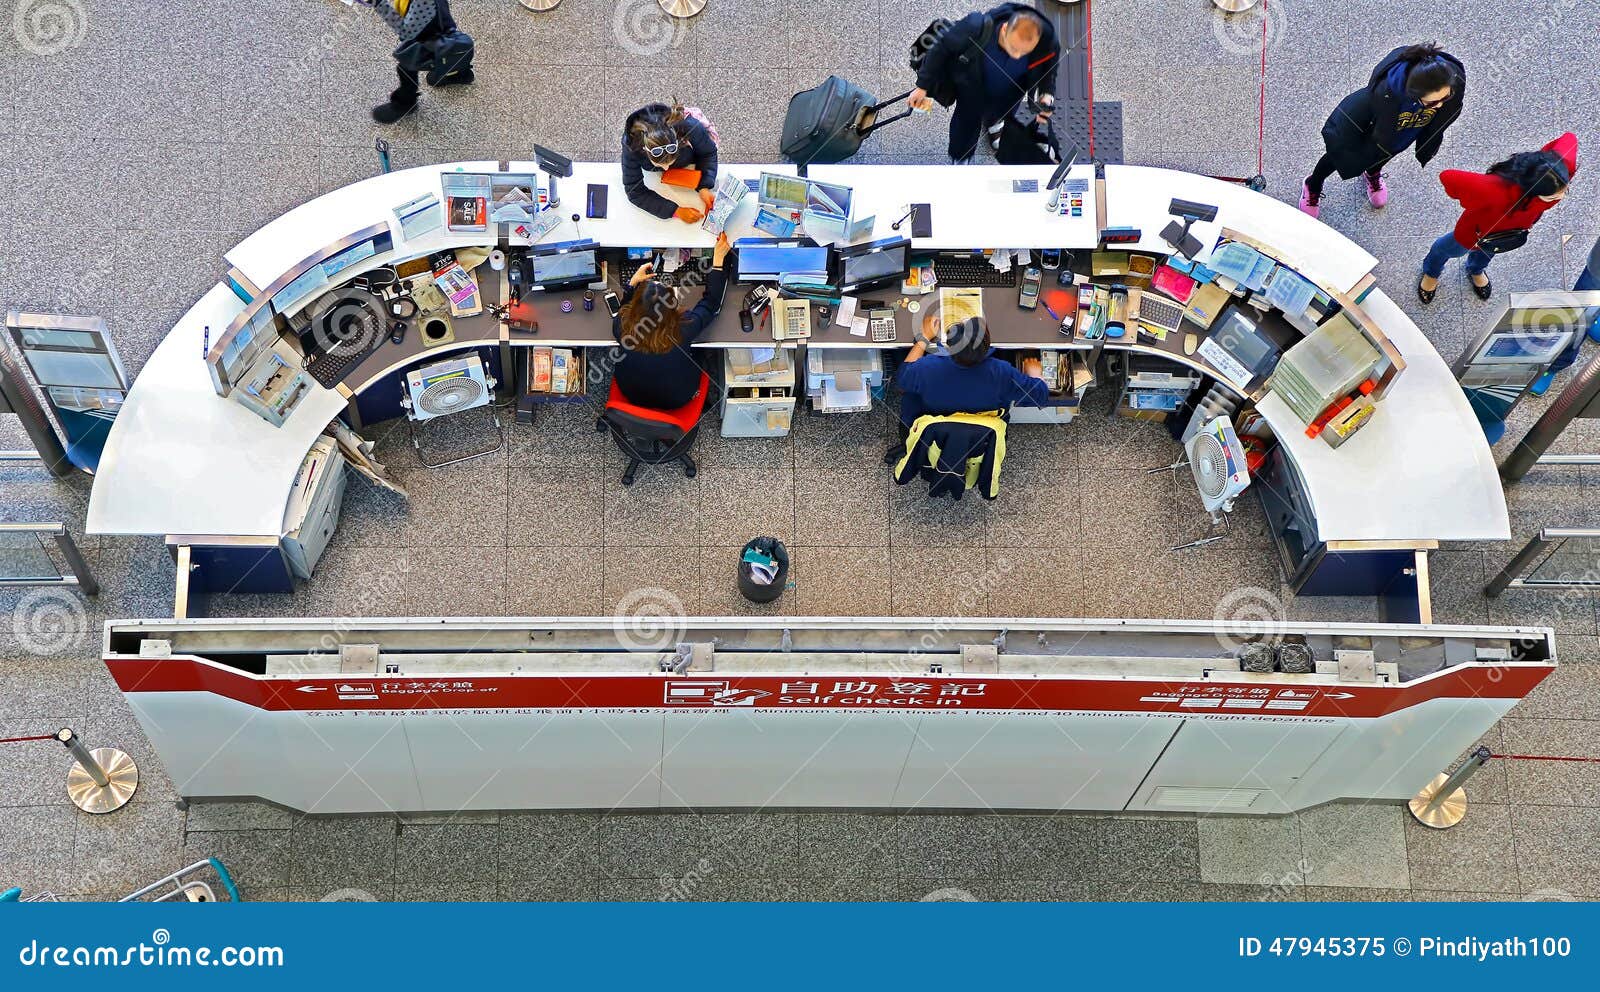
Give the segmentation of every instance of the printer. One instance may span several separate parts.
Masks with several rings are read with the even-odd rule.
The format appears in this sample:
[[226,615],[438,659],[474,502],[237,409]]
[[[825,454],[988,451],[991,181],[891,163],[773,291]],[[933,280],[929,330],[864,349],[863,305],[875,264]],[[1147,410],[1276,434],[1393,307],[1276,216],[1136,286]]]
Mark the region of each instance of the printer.
[[806,354],[806,391],[814,412],[863,412],[871,409],[874,398],[883,399],[884,371],[881,352],[875,349],[857,348],[810,348]]

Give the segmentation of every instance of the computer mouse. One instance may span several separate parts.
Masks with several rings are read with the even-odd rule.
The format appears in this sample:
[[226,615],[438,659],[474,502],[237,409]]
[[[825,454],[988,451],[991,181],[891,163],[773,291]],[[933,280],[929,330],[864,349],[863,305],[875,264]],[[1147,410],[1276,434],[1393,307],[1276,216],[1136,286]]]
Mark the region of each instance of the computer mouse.
[[1188,331],[1184,336],[1183,347],[1185,355],[1193,355],[1197,349],[1199,343],[1197,334]]
[[752,315],[750,311],[746,309],[741,309],[739,313],[740,324],[742,332],[748,334],[753,332],[754,328],[754,324]]
[[398,345],[402,344],[406,335],[407,325],[404,321],[395,321],[392,325],[389,340],[391,344]]

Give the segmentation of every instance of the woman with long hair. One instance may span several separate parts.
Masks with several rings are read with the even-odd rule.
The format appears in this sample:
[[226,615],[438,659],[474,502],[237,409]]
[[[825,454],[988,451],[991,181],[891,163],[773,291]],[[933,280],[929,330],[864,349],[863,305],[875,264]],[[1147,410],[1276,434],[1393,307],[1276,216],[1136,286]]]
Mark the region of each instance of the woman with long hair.
[[1414,145],[1417,161],[1424,166],[1438,153],[1446,129],[1458,118],[1464,103],[1465,70],[1460,61],[1432,44],[1406,46],[1390,52],[1372,72],[1367,86],[1345,97],[1328,118],[1322,130],[1326,151],[1303,184],[1299,208],[1314,217],[1319,215],[1325,180],[1336,171],[1345,180],[1363,175],[1370,204],[1379,209],[1388,203],[1388,192],[1381,170],[1391,159]]
[[1426,257],[1416,292],[1424,304],[1433,302],[1444,267],[1449,260],[1466,256],[1465,268],[1474,294],[1485,301],[1491,298],[1492,286],[1486,270],[1493,256],[1520,247],[1539,218],[1563,199],[1577,167],[1577,138],[1570,131],[1535,152],[1519,152],[1479,173],[1462,170],[1446,170],[1439,176],[1447,194],[1462,204],[1463,212],[1453,230],[1436,240]]
[[698,390],[702,370],[689,349],[720,312],[724,297],[727,279],[725,264],[731,246],[725,234],[719,236],[713,251],[712,267],[706,274],[703,298],[686,311],[680,310],[676,290],[657,281],[652,264],[641,265],[626,288],[620,313],[613,321],[613,335],[622,353],[613,373],[614,381],[629,403],[658,410],[674,410],[687,404]]

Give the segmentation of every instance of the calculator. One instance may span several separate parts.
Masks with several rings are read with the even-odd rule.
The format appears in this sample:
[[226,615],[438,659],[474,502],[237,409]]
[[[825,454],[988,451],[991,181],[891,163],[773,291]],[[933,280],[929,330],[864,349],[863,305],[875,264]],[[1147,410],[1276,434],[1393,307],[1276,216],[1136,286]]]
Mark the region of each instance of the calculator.
[[876,343],[894,342],[897,337],[897,326],[894,309],[872,309],[868,314],[871,340]]

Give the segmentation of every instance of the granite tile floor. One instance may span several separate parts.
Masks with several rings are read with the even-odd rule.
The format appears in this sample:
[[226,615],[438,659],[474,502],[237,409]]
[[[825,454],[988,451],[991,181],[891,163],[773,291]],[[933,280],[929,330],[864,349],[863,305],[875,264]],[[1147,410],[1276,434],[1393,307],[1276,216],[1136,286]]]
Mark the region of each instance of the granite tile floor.
[[[0,745],[0,884],[110,899],[207,854],[223,858],[252,899],[1536,899],[1600,897],[1600,781],[1585,767],[1496,761],[1473,782],[1474,809],[1461,829],[1430,833],[1393,806],[1333,806],[1273,821],[1175,817],[796,813],[546,814],[309,818],[256,802],[174,806],[174,790],[94,654],[105,618],[170,615],[173,565],[156,541],[86,537],[82,543],[106,590],[95,602],[53,592],[0,592],[0,737],[47,732],[65,724],[134,752],[146,777],[128,809],[94,820],[65,804],[65,758],[53,744]],[[453,470],[425,470],[401,427],[375,430],[380,454],[413,493],[410,506],[358,483],[349,494],[343,527],[317,580],[291,597],[224,598],[232,615],[607,614],[648,588],[692,613],[1212,617],[1233,590],[1254,587],[1294,619],[1376,619],[1374,602],[1287,598],[1253,504],[1242,505],[1227,543],[1175,556],[1164,549],[1203,528],[1188,478],[1142,471],[1172,462],[1177,449],[1160,428],[1111,419],[1105,394],[1070,428],[1017,427],[1001,499],[934,508],[888,482],[878,460],[892,428],[888,410],[841,418],[800,417],[790,438],[752,443],[702,436],[698,479],[650,469],[624,490],[617,455],[592,429],[595,399],[508,429],[503,451]],[[222,271],[220,252],[291,206],[377,171],[368,108],[390,89],[392,39],[370,13],[330,0],[81,2],[60,40],[0,32],[0,307],[104,314],[135,373],[173,322]],[[535,140],[583,159],[613,156],[621,117],[647,98],[680,96],[718,121],[728,158],[772,161],[785,98],[835,71],[886,95],[910,86],[905,51],[928,20],[967,9],[955,0],[717,0],[694,22],[622,16],[616,1],[576,0],[534,15],[509,0],[455,0],[456,17],[479,41],[479,84],[424,96],[421,113],[386,132],[397,164],[524,156]],[[1319,149],[1322,117],[1395,44],[1437,38],[1469,65],[1468,111],[1426,171],[1405,159],[1389,169],[1394,202],[1375,213],[1353,184],[1330,183],[1323,217],[1379,256],[1378,280],[1451,360],[1492,315],[1451,272],[1431,309],[1410,291],[1422,253],[1454,216],[1435,179],[1438,168],[1479,167],[1572,128],[1588,149],[1598,140],[1592,75],[1600,15],[1593,5],[1525,0],[1274,2],[1269,6],[1265,168],[1270,194],[1292,202]],[[1224,19],[1204,0],[1102,0],[1095,4],[1096,99],[1124,101],[1126,161],[1231,175],[1255,173],[1259,13]],[[1437,620],[1553,625],[1567,665],[1484,738],[1495,751],[1600,755],[1600,632],[1592,595],[1482,597],[1512,546],[1451,546],[1432,558]],[[1600,226],[1600,201],[1583,177],[1523,251],[1495,262],[1499,292],[1568,286]],[[1591,522],[1592,471],[1544,469],[1508,490],[1514,533]],[[81,536],[89,483],[0,466],[0,516],[64,520]],[[758,532],[783,537],[794,553],[793,586],[773,608],[743,603],[731,584],[735,547]],[[939,162],[947,116],[942,111],[873,137],[860,161]],[[1596,452],[1596,432],[1574,429],[1561,450]],[[1509,438],[1519,437],[1545,404],[1520,410]],[[479,440],[445,434],[430,441],[444,450]],[[24,444],[5,417],[0,449]]]

